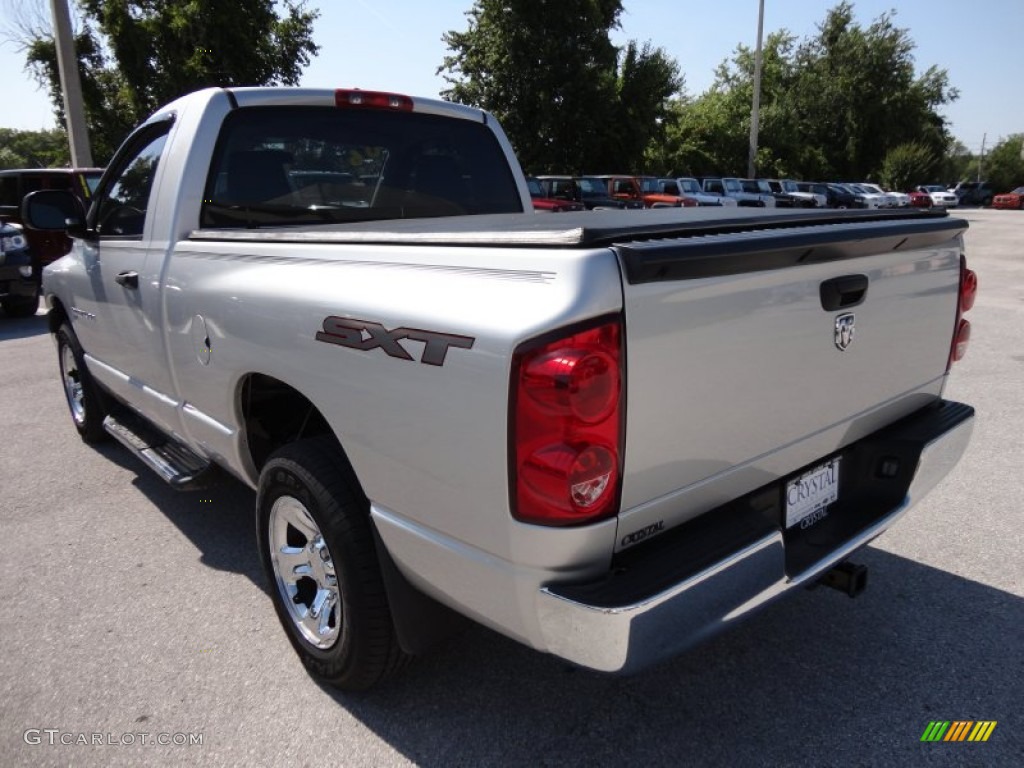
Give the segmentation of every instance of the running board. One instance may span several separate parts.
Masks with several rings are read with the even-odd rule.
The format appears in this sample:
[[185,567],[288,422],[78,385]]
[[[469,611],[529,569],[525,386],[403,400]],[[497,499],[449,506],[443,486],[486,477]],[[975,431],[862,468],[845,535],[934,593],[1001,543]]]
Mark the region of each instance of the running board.
[[141,418],[129,412],[123,412],[116,415],[108,415],[103,422],[104,429],[174,488],[178,490],[187,490],[202,487],[211,464],[147,423]]

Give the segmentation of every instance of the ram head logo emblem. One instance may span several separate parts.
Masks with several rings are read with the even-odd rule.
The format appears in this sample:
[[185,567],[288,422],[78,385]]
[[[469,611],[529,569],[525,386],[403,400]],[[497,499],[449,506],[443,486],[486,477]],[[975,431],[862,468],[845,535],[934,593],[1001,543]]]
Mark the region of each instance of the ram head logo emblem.
[[852,312],[838,316],[835,320],[834,335],[835,346],[841,351],[846,351],[853,342],[855,329],[855,316]]

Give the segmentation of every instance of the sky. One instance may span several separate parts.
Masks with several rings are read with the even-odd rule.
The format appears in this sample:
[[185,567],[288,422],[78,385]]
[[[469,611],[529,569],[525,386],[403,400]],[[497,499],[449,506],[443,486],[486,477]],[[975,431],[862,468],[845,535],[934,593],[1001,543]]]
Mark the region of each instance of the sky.
[[[933,64],[948,71],[951,84],[960,91],[960,99],[940,111],[950,121],[952,134],[976,153],[1010,134],[1024,132],[1024,74],[1019,53],[1024,26],[1024,0],[854,0],[855,18],[865,26],[883,13],[896,9],[895,23],[909,32],[919,73]],[[436,97],[446,84],[436,72],[447,52],[441,37],[448,30],[466,30],[470,0],[310,0],[306,4],[321,13],[314,26],[314,40],[322,49],[303,74],[301,85],[315,87],[352,87],[394,91],[422,97]],[[715,67],[730,56],[737,44],[756,45],[758,0],[623,0],[622,28],[612,33],[613,42],[620,46],[630,39],[661,47],[680,64],[689,95],[698,95],[711,84]],[[48,19],[50,3],[45,0],[0,0],[0,71],[8,73],[4,80],[0,127],[34,129],[54,127],[53,111],[45,94],[24,69],[24,57],[13,40],[12,18]],[[785,28],[799,38],[814,35],[818,24],[839,0],[765,0],[764,34]]]

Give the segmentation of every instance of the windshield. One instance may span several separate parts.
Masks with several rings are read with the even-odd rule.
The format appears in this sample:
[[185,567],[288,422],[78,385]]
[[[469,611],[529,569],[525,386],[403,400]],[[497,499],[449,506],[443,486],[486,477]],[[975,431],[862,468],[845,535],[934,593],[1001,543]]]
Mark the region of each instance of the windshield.
[[696,180],[692,178],[680,178],[675,180],[679,191],[686,194],[699,194],[701,190]]
[[655,194],[662,193],[662,187],[657,178],[649,177],[643,177],[639,179],[642,192],[650,194]]
[[766,180],[742,179],[741,182],[743,191],[756,194],[764,193],[771,194],[771,188]]
[[495,135],[483,124],[455,118],[416,113],[292,106],[243,108],[233,111],[225,120],[208,177],[201,217],[202,227],[249,227],[282,224],[305,224],[523,211],[516,182]]
[[95,191],[103,173],[97,171],[95,172],[85,172],[81,174],[83,180],[87,189],[86,197],[91,197]]
[[578,186],[581,192],[584,197],[608,197],[607,188],[604,181],[595,178],[583,177],[576,180]]
[[800,191],[800,190],[796,182],[791,180],[783,180],[781,183],[782,189],[786,192],[796,192]]
[[885,193],[881,188],[876,185],[870,184],[862,184],[861,186],[867,191],[874,194],[880,195],[884,195]]
[[743,191],[743,187],[738,180],[729,178],[731,179],[723,179],[723,184],[726,191],[731,192],[739,192]]

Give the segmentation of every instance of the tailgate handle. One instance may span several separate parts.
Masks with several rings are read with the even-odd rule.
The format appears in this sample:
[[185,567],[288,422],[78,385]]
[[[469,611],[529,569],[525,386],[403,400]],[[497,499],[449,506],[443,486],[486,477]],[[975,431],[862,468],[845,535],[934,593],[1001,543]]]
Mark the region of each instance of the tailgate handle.
[[115,282],[120,285],[127,288],[138,288],[138,283],[139,277],[137,272],[133,271],[126,271],[118,274],[115,278]]
[[820,296],[823,309],[827,311],[832,311],[856,306],[863,302],[866,296],[869,282],[867,275],[849,275],[831,279],[822,283],[820,287]]

